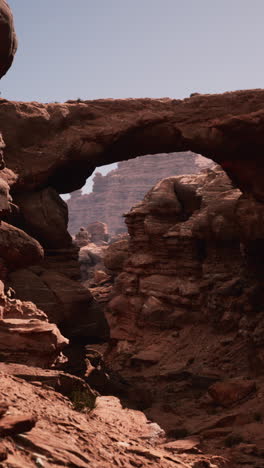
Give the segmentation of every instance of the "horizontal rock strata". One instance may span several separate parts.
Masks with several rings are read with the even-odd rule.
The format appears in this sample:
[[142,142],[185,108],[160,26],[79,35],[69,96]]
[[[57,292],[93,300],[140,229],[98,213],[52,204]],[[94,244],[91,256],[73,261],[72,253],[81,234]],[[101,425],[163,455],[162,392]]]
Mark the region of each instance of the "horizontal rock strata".
[[6,362],[14,362],[40,366],[41,367],[48,367],[55,363],[60,359],[63,348],[68,344],[68,340],[63,337],[55,324],[48,323],[47,316],[32,303],[8,298],[4,292],[3,282],[0,282],[1,289],[0,298],[0,311],[1,315],[0,326],[0,360]]
[[13,102],[0,99],[0,126],[6,147],[5,158],[7,166],[18,174],[16,190],[36,191],[49,186],[54,188],[60,193],[68,193],[80,188],[96,167],[146,154],[170,153],[189,150],[202,155],[221,164],[233,181],[244,191],[251,192],[259,199],[263,199],[262,155],[264,143],[263,138],[263,118],[264,90],[246,90],[214,95],[197,95],[184,100],[160,99],[142,99],[100,100],[79,102],[75,101],[59,104],[48,104]]
[[[167,178],[156,185],[125,217],[130,237],[121,272],[116,269],[115,257],[119,259],[120,251],[110,246],[106,259],[106,264],[116,276],[113,295],[107,310],[111,340],[105,351],[106,362],[112,371],[121,375],[119,391],[123,398],[128,400],[164,427],[169,435],[176,438],[185,435],[202,434],[207,447],[225,444],[224,439],[237,432],[242,439],[247,438],[250,430],[252,439],[261,448],[260,425],[253,426],[253,421],[250,417],[240,418],[240,412],[248,414],[249,408],[259,408],[258,390],[262,384],[263,366],[263,279],[263,241],[262,204],[244,195],[236,189],[223,171],[216,168],[194,176],[184,176]],[[227,419],[229,409],[236,407],[232,423]],[[240,453],[237,459],[244,459]]]
[[[166,177],[176,175],[197,173],[203,168],[209,166],[211,162],[206,159],[189,152],[188,153],[147,155],[142,158],[137,158],[127,161],[119,162],[117,168],[104,176],[97,172],[93,180],[93,189],[92,193],[82,195],[80,191],[73,192],[70,199],[67,202],[69,210],[69,230],[72,234],[76,234],[82,225],[86,227],[91,223],[101,221],[107,224],[109,231],[112,235],[126,230],[124,222],[123,214],[129,210],[132,206],[141,201],[147,191],[160,180]],[[88,227],[89,233],[92,229]]]

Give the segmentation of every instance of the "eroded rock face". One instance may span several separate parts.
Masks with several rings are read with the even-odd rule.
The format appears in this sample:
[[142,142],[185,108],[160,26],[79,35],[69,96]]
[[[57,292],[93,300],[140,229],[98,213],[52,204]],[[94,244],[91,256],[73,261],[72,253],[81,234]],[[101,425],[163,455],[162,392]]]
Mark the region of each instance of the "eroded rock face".
[[108,225],[109,231],[112,235],[126,231],[123,215],[133,206],[137,203],[141,201],[147,191],[151,189],[158,181],[166,177],[176,175],[198,173],[204,167],[209,166],[212,162],[190,152],[185,153],[148,155],[141,158],[136,158],[132,160],[119,162],[117,168],[104,176],[99,173],[96,174],[93,180],[93,189],[92,193],[82,195],[81,191],[77,191],[71,194],[71,198],[67,202],[69,209],[69,231],[74,234],[77,232],[82,225],[86,226],[93,222],[102,221]]
[[19,300],[11,299],[4,294],[4,284],[0,281],[1,292],[0,293],[0,310],[1,314],[0,327],[0,360],[7,362],[14,362],[40,366],[41,367],[48,367],[55,363],[60,358],[61,352],[68,342],[61,334],[56,325],[49,323],[46,314],[37,308],[36,305],[30,302],[23,302]]
[[19,208],[19,223],[22,228],[31,235],[39,240],[44,248],[49,249],[61,249],[73,246],[71,236],[67,233],[68,215],[67,205],[60,197],[56,191],[50,187],[47,188],[37,192],[27,193],[21,193],[14,197],[14,201]]
[[22,300],[28,301],[31,300],[42,310],[48,315],[50,321],[57,324],[65,335],[69,337],[83,336],[88,340],[92,337],[105,338],[108,336],[108,326],[106,322],[102,311],[97,309],[92,296],[88,289],[84,287],[81,283],[71,279],[64,274],[52,269],[44,269],[39,267],[34,270],[26,269],[21,269],[9,274],[8,284],[16,291],[16,295]]
[[[216,168],[194,176],[171,177],[157,184],[125,217],[130,237],[127,254],[121,271],[116,277],[113,296],[109,304],[107,315],[110,328],[111,343],[105,352],[107,364],[115,372],[120,372],[127,386],[120,387],[120,394],[162,425],[171,436],[177,437],[179,428],[186,434],[203,434],[208,443],[224,443],[224,438],[234,430],[246,434],[252,421],[247,420],[240,425],[239,418],[231,430],[228,424],[216,421],[228,415],[223,406],[242,405],[247,410],[260,402],[254,390],[260,384],[252,380],[252,376],[261,376],[263,371],[263,297],[263,268],[261,224],[261,204],[248,197],[235,188],[222,170]],[[215,416],[208,390],[219,406]],[[259,434],[255,436],[261,446]],[[114,265],[114,248],[111,261]],[[251,400],[245,404],[243,398]],[[249,239],[255,235],[255,242]]]
[[233,181],[245,192],[249,192],[262,201],[264,197],[262,167],[264,111],[264,90],[251,90],[231,92],[220,95],[198,95],[184,100],[150,99],[100,100],[80,102],[72,101],[62,104],[48,104],[9,102],[5,100],[0,100],[0,126],[6,146],[5,155],[7,166],[19,175],[15,190],[31,191],[50,186],[54,188],[60,193],[68,193],[80,188],[96,167],[118,161],[146,154],[169,153],[189,150],[209,158],[221,164]]
[[43,258],[43,250],[41,246],[38,242],[23,231],[15,227],[4,222],[0,222],[0,234],[1,238],[0,249],[0,256],[9,270],[13,270],[23,266],[27,266],[35,263],[39,263]]
[[[1,172],[11,188],[11,194],[20,211],[19,213],[12,212],[10,200],[8,205],[11,212],[7,222],[33,235],[45,248],[45,258],[41,265],[41,271],[33,271],[39,276],[49,269],[74,281],[78,280],[77,252],[72,245],[66,228],[67,214],[65,206],[58,196],[58,192],[68,192],[80,187],[96,166],[148,153],[180,151],[192,150],[219,161],[226,170],[245,192],[249,191],[261,201],[262,172],[255,167],[261,168],[261,112],[264,95],[262,91],[258,90],[207,96],[195,96],[184,101],[143,99],[135,100],[101,100],[90,102],[70,102],[63,104],[14,103],[4,100],[0,101],[0,125],[6,145],[5,154],[8,169]],[[190,198],[185,216],[196,206],[197,200]],[[150,218],[146,223],[146,229],[160,229],[159,225],[155,227]],[[238,133],[247,121],[249,130]],[[51,291],[44,302],[48,303],[53,293]],[[256,111],[259,115],[258,119],[252,119]],[[254,245],[247,245],[250,251],[254,250]],[[249,147],[250,140],[250,152],[245,149]],[[89,300],[86,307],[90,307]]]

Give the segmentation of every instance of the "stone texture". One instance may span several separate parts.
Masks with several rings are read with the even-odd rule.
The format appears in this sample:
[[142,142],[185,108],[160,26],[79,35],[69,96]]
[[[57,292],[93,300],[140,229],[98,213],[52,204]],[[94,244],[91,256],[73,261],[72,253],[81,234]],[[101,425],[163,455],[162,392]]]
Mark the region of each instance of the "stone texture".
[[2,437],[15,436],[15,435],[23,433],[28,432],[35,426],[36,422],[36,418],[32,417],[32,415],[25,415],[21,416],[6,416],[0,419],[0,436]]
[[45,369],[34,366],[35,367],[16,363],[4,363],[0,362],[0,371],[4,374],[8,374],[32,383],[34,385],[45,388],[51,388],[72,400],[74,400],[74,396],[75,392],[83,393],[86,397],[88,399],[95,402],[97,396],[97,393],[91,389],[87,383],[82,379],[74,375],[66,373],[60,370],[49,369]]
[[0,295],[0,310],[1,314],[0,327],[0,360],[6,362],[15,362],[36,365],[43,367],[52,365],[60,358],[62,350],[68,342],[61,334],[56,325],[52,324],[48,322],[45,313],[37,309],[36,305],[30,302],[23,302],[19,300],[9,299],[4,293],[3,286]]
[[[23,426],[19,429],[30,431],[19,435],[12,434],[7,438],[1,440],[1,456],[7,466],[18,466],[28,468],[39,466],[55,467],[59,466],[84,468],[88,466],[92,468],[108,468],[112,466],[127,466],[171,468],[175,466],[182,468],[192,468],[193,464],[199,461],[218,468],[233,468],[233,464],[223,457],[199,454],[180,454],[174,453],[164,445],[164,433],[158,425],[147,420],[143,413],[123,408],[117,398],[111,397],[98,397],[95,409],[81,412],[76,411],[68,398],[57,393],[51,388],[27,382],[2,372],[0,398],[9,404],[9,410],[12,414],[12,427],[18,426],[18,422],[23,421]],[[31,416],[26,416],[29,406],[31,410]],[[26,419],[33,424],[25,426]],[[37,419],[37,424],[32,427]]]
[[104,252],[104,264],[108,270],[110,270],[116,272],[121,271],[126,260],[128,255],[128,240],[129,239],[125,238],[121,240],[119,240],[110,245]]
[[[255,90],[207,96],[194,96],[183,101],[164,99],[101,100],[89,102],[69,102],[62,104],[17,103],[0,100],[0,126],[6,146],[5,157],[8,168],[1,171],[1,177],[8,182],[15,202],[19,205],[20,213],[10,212],[7,223],[28,230],[45,248],[45,258],[36,274],[41,275],[47,270],[56,271],[74,281],[79,279],[77,260],[77,252],[71,244],[66,228],[67,216],[65,206],[58,198],[58,192],[67,192],[80,188],[96,166],[145,154],[191,150],[220,162],[233,179],[245,191],[245,197],[249,191],[261,202],[261,171],[255,168],[261,168],[261,112],[264,95],[261,90]],[[185,217],[199,204],[199,196],[188,195],[186,188],[184,194],[178,194],[179,200],[183,197],[185,205]],[[150,216],[145,224],[146,230],[161,229],[159,223],[153,224]],[[1,258],[1,275],[5,276],[10,269]],[[221,229],[221,214],[212,227],[213,231]],[[152,262],[149,256],[133,259],[138,262]],[[249,243],[245,246],[254,258],[254,245]],[[44,209],[47,203],[54,214],[49,216]],[[232,325],[228,313],[224,320],[227,327]],[[32,210],[29,201],[32,196],[36,209]],[[50,303],[50,291],[45,302]],[[243,125],[251,130],[242,131]],[[39,212],[45,214],[40,220]],[[192,300],[185,297],[185,303]],[[24,289],[20,280],[20,290]],[[25,268],[24,260],[20,267]],[[241,215],[244,209],[241,203]],[[9,210],[12,202],[8,201]],[[254,119],[257,111],[258,119]],[[7,192],[4,196],[7,201]]]
[[[251,387],[252,375],[260,377],[263,373],[263,313],[261,307],[263,300],[263,270],[261,218],[261,203],[237,190],[223,171],[216,167],[196,175],[171,177],[160,182],[125,216],[129,234],[128,250],[121,271],[117,271],[112,296],[106,310],[110,329],[111,344],[103,350],[107,365],[126,382],[126,386],[120,384],[120,395],[163,426],[172,437],[179,435],[199,432],[201,427],[210,430],[212,402],[207,393],[209,387],[213,384],[228,388],[229,379],[245,382],[245,388]],[[239,404],[250,392],[243,393],[243,385],[229,391],[230,405]],[[206,439],[224,439],[232,430],[229,425],[227,432],[207,433]],[[113,247],[111,262],[118,261],[118,254]],[[253,392],[254,403],[248,401],[248,408],[257,402]],[[215,399],[214,408],[221,401]]]
[[43,257],[43,250],[41,246],[38,242],[23,231],[15,227],[4,222],[0,222],[0,236],[1,240],[0,245],[0,256],[10,271],[23,266],[27,266],[41,261]]
[[61,249],[71,247],[72,243],[71,236],[67,233],[68,213],[67,206],[54,189],[49,187],[38,192],[26,193],[21,193],[14,197],[15,202],[19,208],[19,213],[20,217],[19,222],[19,226],[25,231],[38,240],[45,249]]
[[80,227],[80,229],[76,234],[74,239],[74,243],[78,248],[84,247],[91,241],[91,237],[87,230],[83,227]]
[[[80,248],[79,255],[79,260],[81,276],[82,281],[85,282],[85,287],[89,282],[99,285],[98,280],[100,281],[98,275],[101,272],[105,278],[108,277],[108,272],[104,265],[104,257],[108,247],[107,245],[97,245],[91,242],[88,243],[88,244]],[[96,281],[96,276],[98,279]]]
[[27,301],[31,299],[36,305],[48,315],[49,320],[59,325],[64,334],[69,337],[79,336],[90,337],[106,337],[108,333],[108,327],[103,315],[103,312],[97,309],[91,293],[80,282],[74,281],[58,271],[49,269],[39,269],[37,273],[29,270],[18,270],[13,273],[9,274],[9,285],[14,288],[18,297],[23,300]]
[[[142,413],[122,408],[118,400],[112,397],[101,397],[91,413],[79,414],[68,400],[37,380],[30,382],[1,373],[0,399],[9,406],[11,413],[0,419],[3,428],[0,455],[6,466],[69,466],[90,467],[129,466],[195,467],[205,466],[230,467],[235,464],[222,458],[217,451],[223,444],[223,437],[239,429],[248,442],[253,436],[257,453],[261,455],[262,428],[258,421],[260,408],[259,395],[241,404],[242,411],[231,415],[226,413],[215,416],[207,399],[207,390],[213,383],[236,374],[258,373],[263,361],[263,318],[257,304],[263,304],[262,264],[263,138],[263,90],[256,90],[208,96],[194,96],[183,101],[166,99],[104,100],[60,104],[14,103],[1,99],[0,104],[0,126],[4,140],[0,140],[1,204],[0,272],[6,283],[1,285],[0,349],[3,360],[41,366],[54,365],[67,341],[35,305],[14,299],[14,291],[8,289],[7,276],[13,270],[20,294],[25,294],[26,281],[32,282],[32,290],[42,303],[55,308],[53,303],[63,305],[60,320],[68,330],[74,326],[78,337],[91,326],[97,340],[105,325],[98,322],[98,307],[81,288],[76,291],[76,253],[66,229],[67,211],[57,194],[79,189],[97,166],[139,155],[190,150],[218,161],[244,193],[244,199],[220,173],[162,181],[127,218],[131,239],[124,261],[116,261],[115,255],[120,255],[120,249],[112,252],[111,265],[123,265],[116,280],[115,292],[108,311],[113,337],[108,346],[107,359],[112,370],[124,372],[130,401],[158,421],[166,416],[166,430],[172,437],[181,439],[186,432],[201,433],[204,438],[205,451],[216,455],[190,454],[176,455],[165,447],[164,433],[156,423],[150,423]],[[0,3],[0,75],[5,73],[11,62],[16,45],[10,12],[5,2]],[[87,322],[85,315],[87,304],[94,319]],[[43,379],[43,372],[37,371],[33,378]],[[258,392],[263,395],[263,384],[258,380]],[[3,142],[8,168],[4,169]],[[43,251],[37,241],[45,247],[45,259],[41,260]],[[48,378],[58,383],[56,372]],[[15,433],[33,429],[22,436]]]
[[219,163],[243,192],[252,193],[259,201],[263,199],[262,155],[263,143],[263,112],[264,90],[247,90],[226,93],[218,95],[196,95],[184,100],[160,99],[135,99],[86,101],[82,102],[72,101],[62,104],[46,104],[0,101],[0,126],[6,146],[5,153],[5,160],[8,167],[19,175],[16,184],[16,191],[34,191],[50,186],[56,189],[58,193],[68,193],[81,188],[96,167],[118,161],[148,154],[180,152],[189,150],[202,155]]
[[69,209],[69,231],[75,235],[81,226],[86,226],[93,222],[102,221],[106,223],[112,235],[118,233],[126,231],[123,215],[126,212],[137,203],[141,201],[147,191],[160,180],[166,177],[174,175],[198,173],[203,168],[212,163],[208,160],[190,152],[184,152],[186,153],[149,155],[139,158],[139,157],[129,161],[123,161],[118,163],[118,168],[103,176],[97,172],[93,181],[93,189],[92,193],[82,195],[80,191],[73,192],[70,199],[67,202]]
[[91,242],[95,243],[97,245],[102,245],[106,242],[108,241],[109,237],[108,231],[108,227],[106,224],[99,221],[97,221],[87,225],[87,230],[90,235],[91,239]]
[[244,398],[246,398],[256,391],[256,384],[254,381],[239,379],[220,382],[214,384],[209,388],[208,392],[215,402],[221,405],[226,407],[231,406],[238,403]]

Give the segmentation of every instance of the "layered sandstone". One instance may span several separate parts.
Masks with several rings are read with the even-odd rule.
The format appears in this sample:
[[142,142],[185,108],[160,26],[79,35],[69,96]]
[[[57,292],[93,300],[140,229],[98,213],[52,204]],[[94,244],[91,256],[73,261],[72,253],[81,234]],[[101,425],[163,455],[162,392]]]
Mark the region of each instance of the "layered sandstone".
[[[263,205],[244,195],[236,189],[223,171],[217,168],[194,176],[171,177],[159,182],[126,216],[130,240],[121,272],[116,277],[113,296],[109,304],[107,315],[111,333],[111,341],[105,355],[109,367],[115,372],[119,372],[127,385],[120,386],[120,394],[161,424],[170,435],[177,437],[179,427],[187,434],[203,434],[205,446],[221,446],[230,434],[237,433],[241,438],[263,447],[260,426],[249,417],[250,412],[259,412],[261,405],[257,392],[262,384],[264,344],[262,337],[263,325],[263,225],[261,220],[263,215]],[[107,266],[115,272],[115,256],[120,254],[111,245]],[[232,418],[227,420],[230,407],[234,408]],[[243,422],[239,417],[240,413],[245,415]]]
[[6,146],[5,155],[6,163],[18,176],[14,189],[18,192],[33,192],[48,187],[53,187],[60,193],[68,193],[82,187],[96,167],[146,154],[170,153],[191,150],[221,164],[232,179],[243,191],[250,192],[259,199],[263,199],[263,180],[262,165],[264,110],[264,91],[259,89],[233,92],[216,95],[196,95],[183,100],[161,99],[128,99],[118,100],[70,101],[66,103],[50,104],[11,102],[4,99],[0,100],[0,126]]
[[[35,238],[44,248],[44,259],[39,266],[18,272],[16,277],[10,277],[10,285],[19,292],[19,298],[31,300],[31,291],[27,286],[28,277],[34,278],[34,300],[50,317],[70,332],[75,319],[74,311],[79,307],[81,317],[85,308],[96,310],[96,305],[78,282],[79,276],[77,259],[79,251],[74,248],[67,230],[68,215],[66,206],[59,197],[58,192],[69,192],[82,186],[95,167],[139,155],[191,150],[220,162],[233,179],[246,193],[251,192],[261,203],[263,186],[262,167],[262,110],[264,95],[262,90],[254,90],[206,96],[194,96],[184,101],[165,99],[100,100],[89,102],[69,102],[62,104],[16,103],[0,100],[0,125],[6,146],[5,157],[8,168],[1,171],[1,178],[9,185],[1,190],[9,208],[9,214],[5,203],[1,215],[6,222]],[[94,337],[94,330],[98,330],[102,323],[100,313],[98,322],[94,323],[94,314],[86,314],[84,337]],[[80,292],[80,301],[71,291],[76,287]],[[73,333],[83,333],[78,325]],[[8,189],[14,201],[8,200]],[[56,277],[56,287],[51,286]],[[5,145],[1,139],[1,149]]]
[[117,168],[104,176],[96,172],[93,182],[93,189],[92,193],[82,195],[80,191],[73,192],[70,199],[67,202],[69,210],[69,220],[68,229],[72,234],[76,234],[81,226],[87,226],[91,223],[101,221],[107,224],[110,234],[115,234],[126,230],[123,217],[123,214],[142,199],[147,191],[160,180],[171,175],[176,175],[198,173],[202,168],[210,165],[210,161],[203,158],[190,152],[185,153],[148,155],[141,158],[137,158],[127,161],[119,162]]
[[[177,449],[168,447],[162,429],[156,424],[150,423],[142,413],[123,409],[116,398],[99,398],[95,404],[96,395],[83,380],[59,371],[42,369],[57,363],[67,342],[55,325],[48,322],[46,314],[31,302],[26,302],[15,298],[16,292],[7,285],[12,281],[19,295],[33,296],[59,320],[64,324],[72,325],[74,315],[78,327],[88,326],[87,321],[81,322],[90,301],[90,294],[80,286],[76,291],[76,260],[77,252],[67,231],[67,209],[60,199],[52,180],[59,165],[53,165],[53,153],[48,161],[42,153],[43,143],[38,144],[40,135],[44,136],[47,129],[42,117],[48,122],[48,116],[44,111],[39,119],[37,104],[25,105],[19,104],[19,115],[15,125],[7,116],[6,110],[2,109],[0,129],[5,124],[5,136],[13,146],[8,153],[14,163],[11,168],[4,168],[3,153],[4,141],[0,138],[0,358],[1,387],[0,392],[0,464],[4,467],[88,467],[133,466],[192,467],[211,462],[220,468],[226,466],[228,462],[222,458],[199,453],[192,455],[178,455]],[[10,9],[4,0],[0,0],[0,77],[4,74],[11,64],[16,47],[16,41]],[[177,447],[188,449],[198,447],[198,439],[181,442]],[[33,139],[37,146],[34,150],[35,156],[31,153]],[[33,169],[30,152],[38,167]],[[93,321],[98,324],[95,310]],[[58,126],[62,123],[58,114]]]
[[68,344],[68,340],[63,337],[56,325],[49,323],[46,314],[37,308],[36,305],[30,302],[23,302],[19,300],[12,299],[5,294],[3,282],[0,281],[0,357],[0,361],[21,363],[43,367],[47,367],[52,365],[59,361],[63,348]]
[[[101,467],[118,466],[206,467],[258,466],[263,454],[262,413],[263,375],[263,206],[264,90],[254,90],[207,96],[197,95],[185,100],[155,99],[102,100],[57,104],[17,103],[0,100],[0,128],[3,136],[0,140],[0,277],[6,285],[0,284],[0,357],[6,362],[1,366],[0,413],[0,458],[5,466],[58,466]],[[169,178],[159,184],[127,217],[131,242],[121,241],[109,251],[106,262],[116,279],[115,291],[108,310],[112,338],[109,343],[107,359],[123,397],[164,425],[171,439],[164,439],[164,433],[156,423],[150,423],[143,414],[122,408],[118,400],[111,397],[98,398],[97,407],[84,382],[57,371],[45,371],[39,368],[55,364],[67,342],[57,327],[49,322],[45,313],[73,338],[88,340],[106,339],[107,326],[99,308],[101,290],[97,287],[98,300],[78,281],[77,248],[73,246],[67,228],[68,218],[67,207],[58,195],[81,188],[96,167],[146,154],[186,152],[199,153],[220,163],[243,193],[234,187],[222,172],[214,171],[194,177]],[[6,72],[12,61],[16,46],[12,16],[6,2],[0,0],[0,77]],[[90,352],[86,363],[87,379],[95,380],[96,369]],[[221,458],[224,444],[230,462]],[[96,270],[98,282],[104,282],[104,276]],[[65,396],[68,383],[71,389],[69,399]],[[237,447],[230,451],[227,445],[236,443]],[[26,299],[34,299],[39,308]],[[37,367],[26,370],[27,364]],[[3,150],[7,167],[4,169]],[[95,252],[88,252],[90,260]]]

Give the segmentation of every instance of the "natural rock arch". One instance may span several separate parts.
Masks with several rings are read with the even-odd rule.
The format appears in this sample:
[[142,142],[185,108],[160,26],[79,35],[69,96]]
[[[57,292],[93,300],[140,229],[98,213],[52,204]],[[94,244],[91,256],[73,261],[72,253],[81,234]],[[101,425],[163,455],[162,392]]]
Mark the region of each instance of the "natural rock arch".
[[263,174],[264,126],[264,90],[252,90],[227,93],[220,95],[198,95],[184,100],[158,99],[135,99],[86,101],[82,102],[72,101],[62,104],[16,103],[0,100],[0,125],[6,145],[5,156],[7,166],[19,175],[14,190],[38,190],[51,185],[60,193],[66,193],[80,188],[96,167],[145,154],[165,153],[189,150],[199,153],[221,164],[236,185],[246,192],[252,192],[255,197],[262,200],[264,196]]

